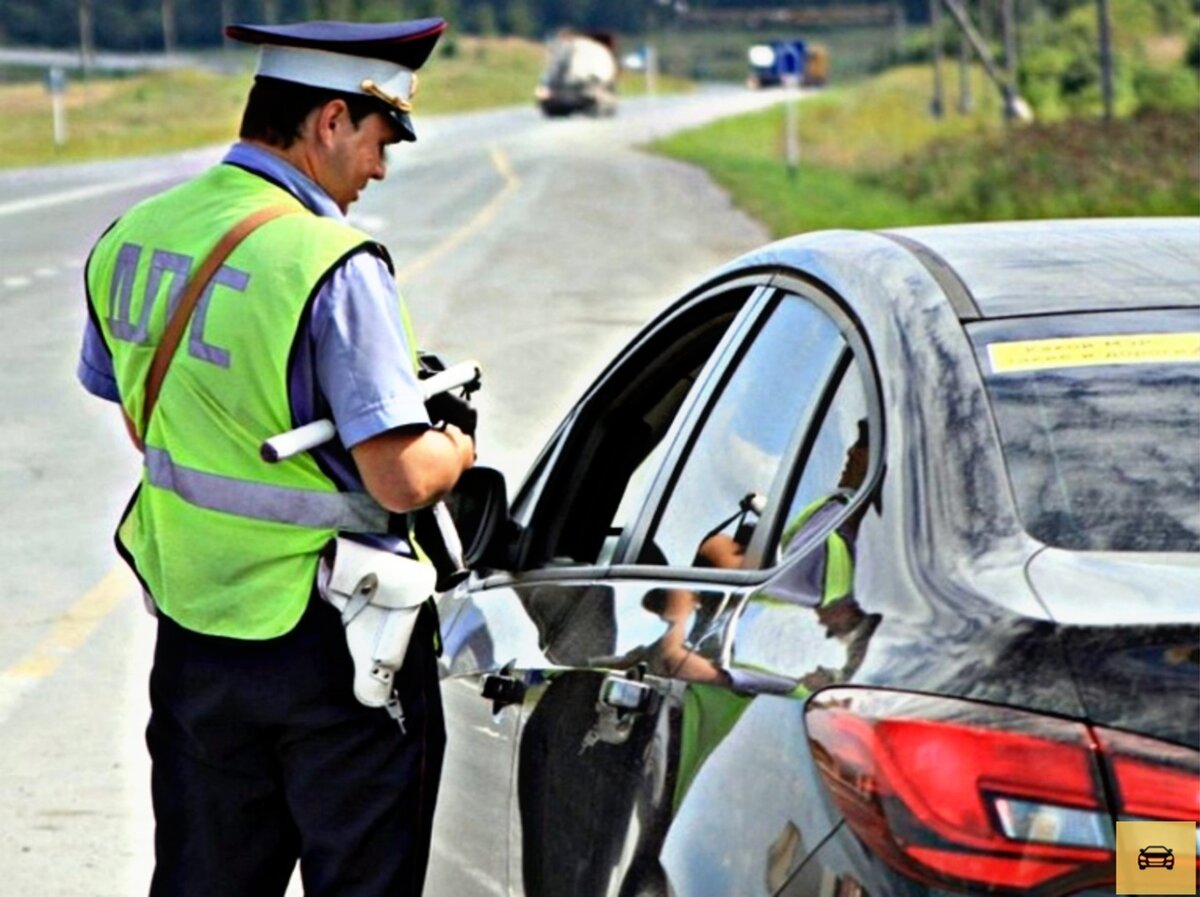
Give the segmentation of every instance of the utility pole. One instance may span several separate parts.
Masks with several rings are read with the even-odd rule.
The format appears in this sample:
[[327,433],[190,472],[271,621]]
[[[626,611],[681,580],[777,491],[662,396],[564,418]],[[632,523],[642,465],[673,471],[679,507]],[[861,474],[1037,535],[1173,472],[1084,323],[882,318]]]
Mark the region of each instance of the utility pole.
[[973,110],[974,106],[972,91],[970,65],[970,51],[965,35],[959,34],[959,86],[958,111],[964,115],[968,114]]
[[998,88],[1003,98],[1006,119],[1031,119],[1032,115],[1028,106],[1017,93],[1015,81],[1001,72],[992,56],[991,52],[975,28],[963,7],[961,0],[941,0],[958,25],[962,34],[970,43],[989,77]]
[[[971,48],[967,46],[967,38],[960,34],[959,39],[959,115],[969,115],[974,107],[974,98],[971,91]],[[970,7],[966,8],[970,15]]]
[[979,8],[979,31],[981,36],[986,43],[990,43],[994,37],[995,15],[995,4],[996,0],[978,0]]
[[174,53],[176,49],[176,36],[174,6],[174,0],[161,0],[161,12],[164,52],[169,55]]
[[1014,11],[1014,0],[1003,0],[1001,9],[1007,89],[1004,93],[1005,99],[1005,117],[1011,120],[1016,117],[1016,109],[1015,105],[1017,72],[1018,66],[1017,58],[1016,27]]
[[930,22],[934,71],[933,96],[931,100],[930,111],[934,118],[942,118],[944,107],[943,72],[942,20],[941,0],[930,0]]
[[906,15],[900,0],[892,0],[892,14],[894,34],[894,44],[893,59],[898,60],[902,57],[907,39],[906,28]]
[[78,0],[78,16],[79,22],[81,67],[85,76],[92,70],[95,60],[93,0]]
[[1101,76],[1101,84],[1104,107],[1104,117],[1105,121],[1111,121],[1113,117],[1114,96],[1113,83],[1113,65],[1111,39],[1111,20],[1109,0],[1097,0],[1097,4],[1099,20],[1099,45]]

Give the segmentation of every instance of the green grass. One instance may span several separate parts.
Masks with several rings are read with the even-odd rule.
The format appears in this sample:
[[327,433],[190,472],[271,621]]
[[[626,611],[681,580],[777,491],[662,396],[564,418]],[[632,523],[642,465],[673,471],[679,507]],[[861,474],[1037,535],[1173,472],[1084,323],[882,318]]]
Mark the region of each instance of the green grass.
[[[1163,113],[1105,124],[1090,117],[1008,128],[1002,122],[996,93],[977,71],[973,79],[974,111],[966,116],[955,112],[957,80],[948,66],[946,116],[935,120],[928,113],[931,85],[928,67],[899,68],[856,84],[836,87],[796,105],[800,150],[800,167],[790,172],[784,163],[786,109],[781,106],[676,135],[654,144],[655,150],[704,167],[776,235],[834,227],[869,228],[942,221],[1090,215],[1200,213],[1200,127],[1195,114]],[[196,70],[70,81],[67,97],[69,139],[65,148],[53,148],[50,101],[41,82],[0,85],[0,167],[158,153],[231,141],[251,79],[252,55],[231,55],[232,75]],[[417,117],[528,103],[545,57],[542,45],[521,40],[461,38],[451,55],[438,55],[426,65],[417,104]],[[622,96],[643,92],[645,79],[636,72],[622,77]],[[688,90],[688,81],[663,77],[659,90]]]
[[494,39],[488,40],[461,38],[454,42],[455,51],[452,56],[436,55],[420,70],[421,86],[416,99],[416,115],[452,113],[523,103],[532,104],[533,90],[544,61],[544,52],[540,45],[517,39]]
[[825,228],[873,228],[951,221],[1096,215],[1200,214],[1200,128],[1193,113],[1165,113],[1107,123],[1088,118],[1009,128],[1001,119],[998,100],[977,75],[973,90],[975,110],[966,116],[955,112],[957,97],[950,89],[944,118],[929,116],[930,79],[926,68],[904,68],[796,104],[801,162],[793,173],[785,166],[786,109],[781,106],[669,137],[652,145],[653,150],[703,167],[776,236]]
[[[533,92],[545,62],[545,50],[542,45],[516,38],[496,39],[461,38],[456,43],[454,56],[433,58],[421,69],[422,84],[430,84],[428,97],[422,92],[418,98],[418,111],[423,114],[449,113],[517,104],[533,104]],[[636,96],[645,92],[645,76],[636,72],[623,72],[618,83],[621,96]],[[685,79],[660,75],[656,89],[661,92],[680,92],[692,89],[693,85]]]
[[866,185],[853,172],[819,160],[815,145],[802,136],[799,166],[791,172],[783,162],[783,108],[778,108],[762,113],[738,117],[660,141],[654,148],[668,155],[703,167],[734,197],[738,205],[761,222],[776,236],[798,231],[841,227],[866,228],[885,226],[898,220],[935,221],[936,212],[907,201],[894,190]]
[[0,87],[0,116],[6,124],[0,131],[0,167],[7,167],[114,157],[178,150],[227,140],[236,133],[240,110],[250,83],[249,75],[224,75],[192,70],[117,78],[72,79],[64,96],[68,141],[60,149],[53,146],[53,124],[49,95],[39,83]]
[[744,81],[749,74],[747,51],[752,45],[776,38],[802,37],[812,45],[819,45],[827,49],[831,81],[839,84],[863,77],[890,59],[895,45],[895,32],[891,26],[859,26],[806,27],[798,35],[772,28],[754,29],[735,26],[723,28],[705,27],[664,29],[646,38],[656,46],[663,71],[710,79],[738,82]]
[[[53,123],[50,99],[41,81],[0,84],[0,168],[161,153],[231,141],[236,135],[245,98],[252,82],[253,53],[230,53],[225,58],[233,72],[226,74],[197,69],[114,77],[70,78],[64,98],[67,110],[68,141],[61,149],[53,146]],[[455,42],[453,55],[437,55],[422,68],[420,89],[415,102],[418,125],[420,117],[512,105],[533,104],[533,90],[544,62],[544,48],[537,43],[522,40],[461,38]],[[622,95],[642,93],[643,78],[631,73],[622,78]],[[659,91],[687,90],[687,81],[666,78],[659,81]]]
[[1192,113],[1157,112],[1107,123],[1093,118],[1066,120],[1016,129],[1010,135],[964,141],[938,141],[927,147],[918,161],[880,173],[873,181],[908,197],[929,197],[944,215],[951,220],[1142,215],[1200,215],[1200,123]]

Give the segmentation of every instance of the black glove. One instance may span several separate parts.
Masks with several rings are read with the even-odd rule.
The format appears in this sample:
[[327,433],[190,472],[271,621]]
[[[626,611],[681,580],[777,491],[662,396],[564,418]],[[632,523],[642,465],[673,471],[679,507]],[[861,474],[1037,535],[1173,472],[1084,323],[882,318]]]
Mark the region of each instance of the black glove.
[[425,406],[431,422],[435,424],[445,423],[457,426],[465,435],[474,438],[477,422],[477,411],[468,400],[448,392],[443,392],[426,399]]

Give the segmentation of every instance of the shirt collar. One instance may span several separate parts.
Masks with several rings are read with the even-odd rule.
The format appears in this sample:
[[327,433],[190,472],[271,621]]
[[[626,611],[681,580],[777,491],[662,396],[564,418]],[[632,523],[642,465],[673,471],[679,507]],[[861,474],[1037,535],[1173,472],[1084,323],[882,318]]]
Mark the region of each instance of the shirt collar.
[[248,142],[240,142],[232,146],[224,158],[223,163],[236,165],[260,175],[275,183],[290,193],[311,211],[320,216],[346,220],[344,216],[334,201],[322,188],[291,164],[276,154]]

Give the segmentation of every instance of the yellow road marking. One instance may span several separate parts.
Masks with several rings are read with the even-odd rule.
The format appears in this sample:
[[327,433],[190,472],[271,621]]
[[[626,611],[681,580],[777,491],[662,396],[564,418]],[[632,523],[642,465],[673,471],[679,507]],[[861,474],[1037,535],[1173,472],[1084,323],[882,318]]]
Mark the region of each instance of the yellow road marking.
[[402,282],[415,276],[461,244],[470,236],[490,222],[499,208],[520,185],[520,181],[513,171],[508,159],[498,147],[492,145],[490,152],[492,164],[504,181],[503,186],[475,215],[468,223],[451,234],[433,248],[397,270],[396,280]]
[[111,569],[98,584],[86,593],[57,620],[50,633],[28,654],[16,664],[0,674],[0,679],[12,681],[44,679],[55,671],[67,655],[85,642],[95,629],[136,587],[136,581],[126,567],[122,564]]

